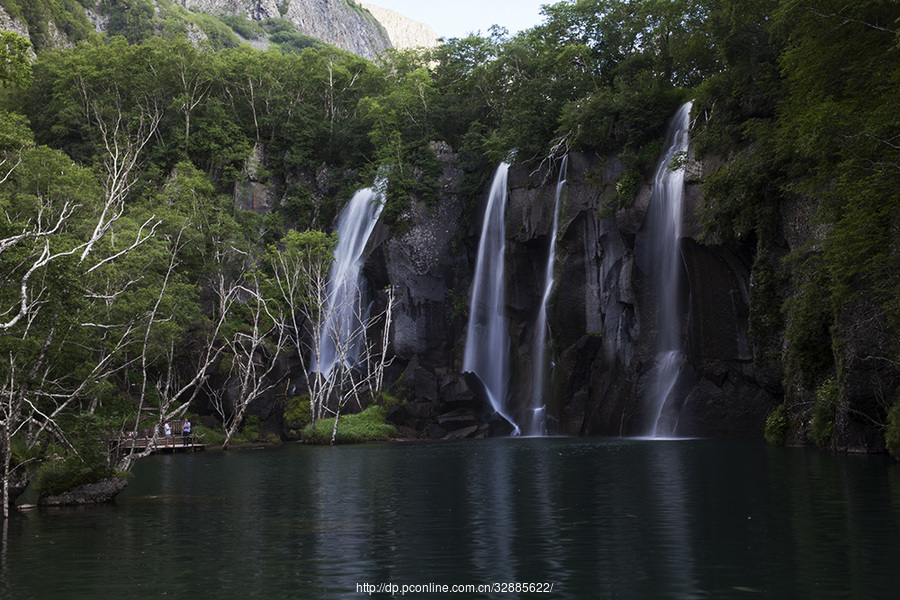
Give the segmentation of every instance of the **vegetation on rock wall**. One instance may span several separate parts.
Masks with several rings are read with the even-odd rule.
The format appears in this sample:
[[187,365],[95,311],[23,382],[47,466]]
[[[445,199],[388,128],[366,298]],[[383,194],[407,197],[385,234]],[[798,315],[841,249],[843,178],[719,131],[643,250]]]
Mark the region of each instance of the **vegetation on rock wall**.
[[[28,24],[38,59],[27,63],[27,41],[4,33],[0,134],[0,390],[5,413],[1,447],[16,438],[49,465],[58,459],[79,473],[109,471],[108,457],[74,441],[85,422],[122,432],[142,429],[222,400],[207,382],[216,376],[222,389],[231,380],[246,340],[278,330],[290,311],[277,293],[277,259],[288,231],[327,231],[352,190],[387,174],[389,223],[414,201],[431,205],[439,200],[434,142],[446,142],[457,152],[464,178],[458,192],[473,202],[495,166],[515,148],[517,161],[534,164],[575,149],[621,155],[625,168],[617,185],[624,205],[654,160],[666,122],[680,102],[695,97],[695,152],[705,165],[701,218],[709,241],[743,244],[754,252],[751,317],[757,364],[779,384],[785,400],[770,421],[771,439],[853,447],[873,430],[896,449],[896,409],[889,413],[900,379],[900,194],[898,5],[876,0],[808,3],[797,0],[572,0],[545,7],[546,22],[512,37],[502,30],[454,40],[427,52],[388,52],[376,63],[306,39],[278,20],[264,24],[192,13],[172,3],[54,0],[1,0],[6,12]],[[81,5],[97,7],[118,37],[99,36],[84,16]],[[53,23],[76,46],[52,50],[47,23]],[[271,361],[295,351],[275,344],[259,344],[259,356]],[[266,33],[276,47],[263,52],[239,41]],[[293,401],[288,429],[301,431],[302,402]],[[235,190],[248,190],[249,211],[234,205]],[[307,298],[304,314],[316,315],[315,299]],[[315,324],[294,324],[297,337]]]
[[[94,34],[94,30],[83,9],[96,5],[96,0],[0,0],[0,4],[9,16],[22,23],[28,28],[31,41],[37,51],[54,47],[61,42],[65,43],[86,39]],[[60,40],[55,34],[54,30],[65,37]]]
[[[742,19],[731,24],[729,37],[744,40],[731,58],[734,67],[707,80],[700,88],[701,133],[696,143],[701,151],[724,158],[726,164],[707,177],[705,192],[705,221],[710,236],[754,240],[759,258],[790,254],[775,265],[774,279],[786,282],[781,301],[785,326],[765,332],[767,347],[784,347],[785,395],[799,425],[811,420],[810,441],[845,446],[868,447],[866,430],[880,434],[886,424],[888,401],[869,401],[900,384],[898,339],[900,272],[900,253],[897,243],[900,221],[897,187],[900,182],[896,87],[900,73],[899,10],[896,4],[876,1],[836,2],[767,1],[734,5]],[[754,295],[754,311],[771,315],[772,293]],[[835,411],[844,431],[858,430],[855,434],[829,433]],[[870,381],[857,383],[855,374],[869,370]],[[822,390],[828,388],[830,401],[822,403]]]

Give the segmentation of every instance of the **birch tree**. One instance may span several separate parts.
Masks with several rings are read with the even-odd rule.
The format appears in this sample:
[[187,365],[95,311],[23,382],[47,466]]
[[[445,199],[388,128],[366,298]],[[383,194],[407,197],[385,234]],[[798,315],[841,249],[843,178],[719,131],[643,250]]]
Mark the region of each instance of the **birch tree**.
[[115,82],[94,80],[77,75],[72,88],[82,100],[83,118],[96,128],[99,181],[91,170],[77,166],[61,152],[32,144],[30,132],[20,117],[0,119],[0,268],[0,398],[0,452],[4,511],[7,505],[11,471],[13,438],[19,435],[30,449],[45,439],[77,456],[77,452],[58,423],[80,411],[95,412],[102,389],[129,367],[128,352],[138,339],[139,317],[117,308],[144,277],[136,273],[117,278],[110,276],[126,258],[142,249],[155,236],[160,220],[150,213],[138,224],[125,219],[126,201],[140,171],[144,149],[157,130],[162,111],[151,99],[132,113],[126,110],[122,91]]
[[128,319],[113,323],[111,307],[121,300],[128,285],[99,293],[93,285],[104,278],[106,271],[153,236],[154,225],[136,227],[142,231],[119,247],[106,238],[110,227],[97,239],[91,234],[102,211],[96,199],[102,196],[98,182],[90,171],[76,166],[61,153],[42,147],[22,147],[7,172],[0,198],[0,352],[0,467],[3,477],[3,499],[8,499],[13,437],[24,435],[25,445],[33,448],[44,436],[65,448],[73,449],[59,425],[59,420],[77,407],[92,410],[96,403],[79,404],[128,365],[120,360],[125,349],[134,342],[135,322]]
[[[325,316],[326,305],[329,301],[329,273],[337,238],[318,231],[297,232],[292,230],[276,245],[270,247],[268,259],[274,273],[273,284],[284,307],[286,336],[299,361],[310,400],[310,421],[314,432],[317,420],[327,417],[335,418],[331,441],[335,439],[340,416],[350,400],[355,400],[358,408],[362,409],[362,396],[368,394],[368,400],[375,401],[382,391],[384,368],[390,364],[388,349],[394,299],[393,289],[387,289],[385,307],[375,315],[370,315],[367,301],[363,304],[359,291],[342,295],[349,300],[347,306],[331,307],[332,314],[339,315],[339,320],[327,320]],[[334,363],[325,372],[322,368],[322,349],[325,341],[334,349]],[[380,326],[382,335],[378,340],[369,339],[368,332]]]
[[284,319],[277,303],[265,295],[257,273],[250,273],[235,289],[238,305],[235,311],[243,315],[241,325],[227,341],[231,362],[231,368],[226,384],[235,392],[226,399],[225,389],[213,396],[215,407],[224,420],[226,436],[222,448],[226,450],[242,425],[247,410],[252,402],[278,385],[280,380],[273,376],[285,341]]
[[320,417],[333,388],[333,382],[311,371],[313,364],[318,364],[322,330],[319,324],[328,296],[328,275],[337,241],[336,236],[317,231],[298,232],[292,230],[276,245],[270,246],[268,258],[274,273],[273,284],[284,307],[286,339],[294,351],[304,377],[310,400],[310,420],[314,429],[316,420]]

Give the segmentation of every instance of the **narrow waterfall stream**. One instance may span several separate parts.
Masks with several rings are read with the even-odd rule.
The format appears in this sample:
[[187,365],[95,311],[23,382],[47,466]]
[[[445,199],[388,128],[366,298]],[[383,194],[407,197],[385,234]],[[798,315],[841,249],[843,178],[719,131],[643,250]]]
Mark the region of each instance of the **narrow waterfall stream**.
[[553,218],[545,272],[544,285],[539,312],[535,326],[533,377],[533,390],[531,406],[531,417],[525,434],[531,436],[547,435],[547,422],[546,399],[550,369],[549,358],[547,350],[549,330],[547,313],[549,300],[555,280],[554,271],[556,256],[556,241],[562,194],[565,186],[568,166],[568,156],[565,156],[560,167],[555,193],[555,200]]
[[692,102],[688,102],[681,107],[670,122],[667,134],[667,146],[655,173],[648,215],[647,235],[651,260],[651,280],[658,300],[656,378],[650,392],[651,415],[647,434],[653,437],[671,437],[676,435],[679,403],[673,407],[676,399],[670,397],[675,388],[683,363],[683,341],[680,301],[682,281],[682,259],[680,245],[684,188],[684,167],[679,165],[672,169],[672,160],[688,150],[690,117]]
[[327,304],[321,326],[319,347],[312,361],[312,370],[320,373],[327,378],[338,361],[342,361],[348,366],[352,366],[358,361],[363,340],[366,310],[364,306],[366,281],[361,274],[363,263],[363,253],[383,208],[384,198],[377,185],[373,188],[365,188],[357,191],[340,216],[337,229],[338,241],[330,275]]
[[510,341],[505,306],[505,273],[506,225],[505,220],[508,189],[508,163],[502,163],[497,169],[492,184],[483,222],[477,257],[475,275],[473,283],[463,367],[463,371],[472,373],[479,378],[484,387],[492,408],[514,427],[514,436],[521,432],[519,427],[512,419],[506,407],[509,378],[509,361]]

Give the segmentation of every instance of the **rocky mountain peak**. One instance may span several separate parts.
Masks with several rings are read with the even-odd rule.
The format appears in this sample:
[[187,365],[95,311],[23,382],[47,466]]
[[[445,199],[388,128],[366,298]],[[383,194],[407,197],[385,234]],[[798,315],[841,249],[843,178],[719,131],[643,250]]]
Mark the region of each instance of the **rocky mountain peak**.
[[410,19],[395,11],[368,3],[362,3],[361,6],[369,11],[386,29],[393,47],[398,49],[420,47],[433,47],[439,44],[439,37],[430,25]]
[[213,14],[242,15],[254,20],[263,20],[271,18],[283,18],[293,23],[302,33],[322,40],[327,43],[370,59],[376,58],[377,54],[392,46],[388,33],[371,13],[352,0],[177,0],[186,8]]

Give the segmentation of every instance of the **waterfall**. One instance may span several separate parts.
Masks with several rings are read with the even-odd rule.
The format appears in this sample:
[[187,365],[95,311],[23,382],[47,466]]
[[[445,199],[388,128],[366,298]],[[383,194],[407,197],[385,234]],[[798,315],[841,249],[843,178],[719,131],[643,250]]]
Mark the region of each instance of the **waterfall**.
[[539,311],[535,326],[533,373],[533,385],[530,424],[525,434],[532,436],[547,435],[546,417],[546,404],[544,400],[548,391],[546,388],[549,370],[546,349],[549,330],[547,315],[548,304],[554,283],[554,270],[556,255],[556,241],[562,193],[566,182],[568,159],[566,155],[562,162],[555,191],[555,203],[545,272],[544,287]]
[[655,173],[649,209],[647,232],[652,283],[658,300],[656,381],[652,389],[653,416],[648,433],[654,437],[674,436],[677,424],[677,414],[663,414],[677,381],[683,362],[682,324],[679,303],[682,274],[682,260],[680,246],[684,184],[684,167],[670,168],[673,159],[688,149],[688,133],[692,103],[688,102],[681,107],[670,122],[667,137],[667,147]]
[[337,229],[338,239],[330,274],[327,304],[321,324],[318,348],[312,362],[312,371],[317,371],[327,378],[338,360],[348,366],[353,366],[357,363],[364,340],[364,327],[367,310],[364,305],[367,282],[361,273],[363,262],[363,253],[383,207],[384,199],[380,186],[376,181],[376,187],[358,190],[340,215]]
[[514,426],[514,434],[519,433],[519,428],[506,412],[507,391],[509,376],[509,350],[510,342],[505,307],[505,217],[507,198],[508,163],[502,163],[498,168],[494,177],[483,222],[477,257],[473,286],[463,367],[463,371],[473,373],[481,380],[493,409]]

